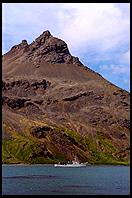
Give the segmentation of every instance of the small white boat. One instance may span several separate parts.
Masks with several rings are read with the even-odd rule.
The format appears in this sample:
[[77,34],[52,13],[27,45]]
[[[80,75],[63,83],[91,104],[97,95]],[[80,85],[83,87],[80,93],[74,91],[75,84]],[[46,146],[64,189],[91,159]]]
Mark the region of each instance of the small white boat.
[[59,164],[54,164],[54,167],[82,167],[86,166],[87,163],[80,163],[76,161],[72,161],[72,163],[63,164],[57,163]]
[[83,167],[87,165],[82,163],[80,164],[54,164],[54,167]]

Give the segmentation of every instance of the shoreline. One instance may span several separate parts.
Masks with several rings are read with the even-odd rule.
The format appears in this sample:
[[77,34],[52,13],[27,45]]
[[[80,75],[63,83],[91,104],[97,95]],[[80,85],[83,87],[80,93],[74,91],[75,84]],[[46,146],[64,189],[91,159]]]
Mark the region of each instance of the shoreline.
[[[11,164],[2,164],[2,166],[53,166],[54,168],[54,164],[25,164],[21,163],[17,164],[13,163]],[[129,166],[130,168],[130,164],[89,164],[87,166],[86,164],[86,168],[88,166]]]

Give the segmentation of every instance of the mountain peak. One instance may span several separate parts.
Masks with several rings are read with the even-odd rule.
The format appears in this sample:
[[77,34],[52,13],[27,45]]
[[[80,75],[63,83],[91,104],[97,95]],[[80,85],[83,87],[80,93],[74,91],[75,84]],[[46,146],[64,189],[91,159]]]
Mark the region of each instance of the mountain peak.
[[56,63],[64,63],[71,64],[82,65],[82,64],[77,57],[73,57],[70,53],[67,45],[64,41],[51,35],[50,31],[48,30],[46,31],[45,31],[37,38],[31,43],[30,48],[32,52],[32,60],[34,60],[34,58],[37,62],[41,62],[39,61],[43,60],[47,62]]
[[33,62],[33,64],[38,66],[42,61],[51,63],[55,64],[56,63],[62,63],[79,65],[79,66],[83,64],[79,61],[79,58],[72,56],[69,51],[67,44],[62,40],[51,35],[50,31],[48,30],[47,30],[45,31],[29,45],[28,46],[28,42],[25,40],[21,40],[23,41],[19,44],[11,48],[11,51],[8,52],[9,54],[13,52],[13,57],[14,55],[14,51],[16,55],[17,53],[17,59],[19,56],[19,60],[18,61],[24,62],[28,60],[29,62]]
[[52,36],[49,30],[45,31],[39,36],[39,37],[34,40],[36,41],[32,41],[34,42],[30,45],[35,44],[37,45],[35,46],[39,45],[38,46],[41,44],[44,44],[47,39],[51,36]]
[[49,30],[44,31],[41,35],[42,37],[47,38],[51,36],[52,36]]

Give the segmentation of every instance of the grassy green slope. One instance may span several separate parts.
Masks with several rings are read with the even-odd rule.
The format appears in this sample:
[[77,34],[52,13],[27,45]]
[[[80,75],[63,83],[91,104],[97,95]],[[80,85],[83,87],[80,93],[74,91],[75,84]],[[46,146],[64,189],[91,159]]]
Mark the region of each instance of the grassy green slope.
[[[42,122],[37,120],[29,120],[22,115],[20,120],[19,118],[18,125],[23,126],[24,133],[22,133],[16,128],[11,126],[7,123],[4,123],[3,127],[4,133],[8,134],[8,138],[3,138],[2,145],[2,163],[24,163],[28,164],[45,163],[56,163],[60,161],[68,161],[67,152],[79,156],[79,158],[84,159],[81,161],[86,161],[91,164],[119,164],[128,165],[130,161],[127,161],[122,158],[120,158],[115,155],[118,151],[116,147],[112,143],[99,129],[96,133],[96,139],[89,135],[87,137],[83,137],[75,131],[72,130],[64,126],[51,126],[51,124]],[[53,132],[51,133],[47,133],[44,138],[37,138],[32,135],[31,132],[32,127],[36,127],[40,126],[47,126],[51,128]],[[67,147],[66,153],[63,146]],[[46,148],[42,147],[43,144]],[[56,135],[56,139],[54,138]]]

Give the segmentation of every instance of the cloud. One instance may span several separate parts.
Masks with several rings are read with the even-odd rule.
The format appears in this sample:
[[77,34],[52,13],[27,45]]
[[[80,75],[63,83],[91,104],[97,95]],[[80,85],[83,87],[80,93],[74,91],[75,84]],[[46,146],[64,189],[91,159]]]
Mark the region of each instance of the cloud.
[[58,13],[59,18],[59,28],[61,31],[62,37],[66,39],[70,45],[71,49],[80,50],[80,49],[84,51],[84,48],[86,51],[88,47],[104,52],[112,48],[122,44],[124,43],[124,40],[129,43],[129,31],[130,33],[129,15],[124,14],[123,10],[117,5],[119,4],[111,3],[101,3],[97,4],[89,3],[76,5],[78,4],[64,4]]
[[125,74],[129,75],[130,69],[129,71],[129,66],[125,65],[115,65],[112,64],[108,65],[103,65],[99,66],[102,71],[103,69],[103,72],[108,72],[108,70],[111,75],[114,74],[118,75],[121,74]]
[[129,50],[123,54],[122,55],[122,61],[126,63],[130,64],[130,50]]
[[101,65],[99,66],[100,70],[100,73],[102,73],[103,77],[117,85],[129,91],[130,89],[130,66],[128,65],[123,65],[105,64],[106,65]]

